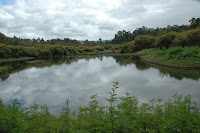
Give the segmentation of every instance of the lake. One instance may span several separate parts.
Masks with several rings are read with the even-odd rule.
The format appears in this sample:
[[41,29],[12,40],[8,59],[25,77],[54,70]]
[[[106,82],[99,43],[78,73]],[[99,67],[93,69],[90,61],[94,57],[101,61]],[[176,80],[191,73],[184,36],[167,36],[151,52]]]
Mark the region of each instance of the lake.
[[98,57],[85,57],[77,58],[73,57],[67,58],[59,58],[43,61],[36,61],[8,63],[5,65],[12,65],[14,68],[10,75],[1,75],[0,86],[0,96],[5,104],[10,104],[12,100],[16,98],[21,102],[23,107],[28,107],[35,104],[39,104],[41,105],[46,104],[49,106],[52,113],[58,113],[64,105],[66,100],[69,99],[71,108],[74,109],[81,105],[87,105],[91,95],[98,94],[98,99],[101,104],[107,104],[106,98],[110,97],[108,93],[111,89],[114,81],[119,81],[119,87],[117,91],[118,96],[125,96],[126,92],[128,92],[139,99],[140,103],[145,102],[153,98],[161,98],[165,101],[174,94],[191,95],[193,100],[200,105],[200,70],[180,70],[160,67],[152,66],[135,57],[129,56],[100,56]]

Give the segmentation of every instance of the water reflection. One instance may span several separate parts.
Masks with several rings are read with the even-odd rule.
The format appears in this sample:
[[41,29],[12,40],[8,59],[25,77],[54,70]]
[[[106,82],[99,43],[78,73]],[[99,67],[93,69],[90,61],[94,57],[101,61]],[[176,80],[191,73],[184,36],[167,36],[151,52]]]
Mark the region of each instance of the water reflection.
[[105,97],[107,98],[113,81],[119,81],[119,85],[120,89],[117,90],[118,96],[123,96],[127,92],[138,97],[141,102],[146,101],[154,97],[161,97],[166,99],[176,93],[186,95],[191,94],[195,101],[200,101],[199,94],[200,96],[200,87],[199,76],[188,75],[183,73],[180,78],[176,79],[179,72],[175,73],[160,69],[151,66],[145,63],[140,62],[138,58],[117,56],[115,57],[106,56],[102,57],[91,57],[83,58],[55,59],[38,63],[30,63],[20,62],[12,64],[15,68],[11,73],[12,73],[7,80],[0,81],[0,96],[7,105],[12,99],[17,98],[22,102],[24,107],[27,107],[34,104],[48,104],[50,107],[52,112],[59,112],[64,103],[67,98],[71,101],[71,108],[75,108],[81,105],[87,104],[91,95],[94,94],[98,94],[101,103],[106,103]]
[[119,65],[123,65],[126,66],[128,64],[135,64],[136,68],[139,70],[146,70],[150,68],[155,68],[159,70],[159,73],[158,73],[161,78],[165,77],[165,76],[173,78],[180,80],[184,79],[184,78],[188,79],[199,80],[200,76],[200,70],[191,70],[177,69],[162,67],[154,65],[150,65],[146,63],[141,61],[139,58],[140,57],[124,56],[119,56],[117,57],[113,57],[115,58],[117,63],[119,63]]
[[122,65],[126,66],[128,64],[135,64],[136,68],[139,70],[146,70],[152,67],[146,63],[141,61],[139,57],[127,56],[114,56],[113,58],[115,59],[118,64],[122,66]]

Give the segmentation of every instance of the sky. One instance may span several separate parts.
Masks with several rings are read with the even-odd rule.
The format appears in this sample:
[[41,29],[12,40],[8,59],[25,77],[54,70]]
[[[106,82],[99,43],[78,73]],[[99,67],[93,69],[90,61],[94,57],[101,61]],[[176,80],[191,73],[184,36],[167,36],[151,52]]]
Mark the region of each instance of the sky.
[[6,36],[13,37],[14,35],[21,38],[28,38],[30,39],[39,37],[45,39],[62,38],[68,38],[80,40],[98,40],[100,37],[104,40],[108,40],[113,39],[115,34],[119,31],[124,30],[133,32],[137,28],[144,26],[151,28],[161,27],[165,27],[168,25],[173,25],[175,24],[180,25],[185,24],[189,24],[189,20],[194,17],[200,17],[200,0],[131,0],[0,0],[0,32],[4,33]]

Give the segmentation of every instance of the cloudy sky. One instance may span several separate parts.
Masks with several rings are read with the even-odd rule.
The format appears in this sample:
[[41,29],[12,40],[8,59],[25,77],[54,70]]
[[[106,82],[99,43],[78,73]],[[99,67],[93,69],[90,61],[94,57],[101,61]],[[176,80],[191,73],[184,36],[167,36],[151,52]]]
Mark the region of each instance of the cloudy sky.
[[104,40],[109,39],[113,39],[116,32],[122,30],[132,31],[139,27],[143,26],[152,27],[164,27],[168,25],[180,24],[188,24],[188,20],[189,20],[193,17],[200,17],[200,0],[130,0],[0,0],[0,31],[6,35],[11,37],[15,35],[22,38],[36,38],[38,37],[46,39],[59,38],[70,38],[79,40],[83,40],[87,39],[92,40],[98,40],[100,37]]

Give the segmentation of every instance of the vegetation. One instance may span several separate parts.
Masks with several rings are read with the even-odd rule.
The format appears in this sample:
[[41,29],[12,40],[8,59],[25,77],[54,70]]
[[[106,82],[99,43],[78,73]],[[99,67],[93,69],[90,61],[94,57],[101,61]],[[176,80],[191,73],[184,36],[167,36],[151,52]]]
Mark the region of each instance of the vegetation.
[[140,35],[135,38],[135,40],[124,44],[121,47],[121,53],[137,53],[134,55],[147,55],[140,58],[144,59],[150,63],[171,67],[184,67],[182,68],[188,67],[192,68],[198,67],[199,69],[200,65],[200,48],[199,50],[200,42],[200,28],[190,30],[179,33],[177,32],[170,32],[166,34],[159,36],[155,37],[144,35]]
[[9,65],[7,66],[0,66],[0,74],[6,73],[7,72],[11,70],[12,68],[13,67]]
[[12,37],[7,37],[2,33],[0,33],[0,43],[7,44],[7,45],[20,46],[24,46],[28,47],[38,44],[44,44],[57,45],[72,46],[76,46],[81,45],[79,41],[78,43],[78,41],[74,39],[74,40],[67,38],[62,39],[64,40],[57,38],[58,39],[53,39],[45,41],[43,38],[41,39],[38,37],[36,40],[35,38],[31,39],[25,39],[17,38],[16,36]]
[[[156,52],[156,50],[154,49],[146,49],[148,50],[143,50],[139,52],[136,53],[134,57],[132,56],[116,56],[112,57],[115,58],[116,62],[120,65],[126,66],[126,65],[130,64],[134,64],[137,69],[142,71],[147,70],[151,68],[155,68],[159,70],[159,71],[158,75],[162,78],[166,76],[167,77],[169,77],[177,79],[177,80],[190,79],[198,81],[200,78],[200,70],[195,69],[191,69],[187,68],[187,70],[185,69],[175,69],[172,67],[163,67],[159,65],[153,64],[149,65],[149,64],[141,60],[140,58],[141,57],[143,58],[144,55],[148,55],[149,53]],[[140,57],[136,57],[139,56],[141,56]]]
[[200,65],[200,48],[199,46],[189,47],[183,47],[185,48],[178,46],[180,47],[173,47],[167,48],[169,49],[164,48],[160,50],[158,49],[154,49],[155,52],[152,53],[141,57],[143,59],[150,62],[155,62],[164,65],[174,67],[183,67],[181,68],[187,67],[191,67],[193,68],[198,67],[199,69]]
[[15,58],[1,59],[0,57],[0,63],[6,62],[10,62],[21,61],[26,61],[34,59],[36,57],[21,57],[19,58]]
[[[3,58],[14,58],[27,57],[46,58],[56,57],[67,56],[72,56],[90,54],[97,54],[108,53],[103,49],[108,50],[109,50],[110,53],[115,53],[119,48],[119,46],[108,45],[108,46],[95,46],[91,47],[87,46],[83,46],[75,47],[71,46],[51,45],[45,45],[39,44],[35,45],[32,47],[14,46],[2,44],[0,44],[0,57]],[[109,48],[105,48],[108,47],[109,46]]]
[[[155,49],[145,49],[147,50],[143,50],[135,54],[131,54],[117,55],[113,56],[113,57],[119,65],[124,66],[128,65],[129,64],[134,64],[138,70],[146,70],[150,68],[155,67],[160,71],[159,75],[163,76],[168,75],[179,80],[181,80],[185,78],[196,80],[199,80],[200,78],[200,71],[196,70],[187,70],[175,69],[165,68],[153,65],[150,65],[142,61],[141,60],[139,57],[135,57],[136,55],[139,56],[143,56],[153,52],[157,52],[157,50]],[[50,67],[56,65],[60,65],[64,63],[66,64],[70,64],[74,62],[76,62],[80,59],[84,59],[88,60],[92,58],[97,58],[102,59],[102,55],[98,56],[94,55],[88,56],[90,55],[85,55],[87,56],[70,57],[66,57],[60,58],[61,57],[56,58],[52,58],[47,60],[36,60],[26,61],[26,63],[18,62],[7,62],[0,64],[2,65],[1,67],[7,66],[11,66],[12,68],[11,70],[7,71],[5,72],[7,73],[0,74],[0,79],[3,81],[10,77],[8,76],[11,74],[18,72],[34,67],[39,68]],[[132,56],[135,55],[134,57]]]
[[140,105],[138,99],[128,93],[124,97],[117,98],[116,90],[118,89],[118,82],[114,82],[111,92],[109,92],[110,96],[107,100],[109,104],[107,105],[100,105],[97,99],[98,95],[94,95],[90,97],[91,99],[87,106],[81,106],[76,110],[71,110],[69,100],[67,100],[65,105],[62,110],[60,114],[55,116],[50,113],[47,105],[34,105],[28,108],[22,108],[20,103],[16,99],[12,101],[11,105],[4,105],[1,99],[0,103],[0,125],[1,129],[12,133],[27,132],[70,132],[114,132],[118,133],[122,132],[126,133],[133,132],[200,132],[200,113],[196,103],[191,101],[191,96],[184,96],[175,94],[173,97],[164,103],[161,98],[156,99],[154,98],[147,103],[141,103]]
[[[155,29],[144,27],[136,29],[133,33],[127,32],[123,30],[118,32],[112,42],[116,44],[109,44],[108,41],[105,45],[101,38],[97,42],[85,40],[83,45],[79,44],[78,40],[70,40],[69,38],[61,39],[53,39],[45,41],[41,38],[29,40],[21,39],[16,37],[10,38],[0,33],[0,42],[6,44],[0,44],[0,62],[5,61],[10,61],[21,60],[24,56],[26,60],[26,58],[31,57],[43,59],[55,57],[69,56],[86,55],[116,54],[135,53],[142,50],[152,48],[159,48],[159,50],[152,51],[154,54],[144,57],[143,59],[151,61],[157,61],[160,63],[164,62],[166,65],[180,66],[184,65],[189,66],[199,67],[199,53],[196,49],[200,46],[200,25],[199,18],[192,18],[190,21],[191,25],[187,25],[177,26],[178,25],[171,26],[167,26],[167,28],[159,28]],[[21,45],[20,42],[26,41],[27,45]],[[22,58],[20,59],[9,59],[11,58]],[[119,45],[116,45],[118,43],[123,43]],[[30,46],[28,42],[32,43]],[[155,54],[154,52],[159,52]],[[180,50],[180,52],[176,52]],[[193,47],[195,48],[188,48]]]
[[157,36],[161,36],[170,32],[180,32],[178,33],[185,31],[197,28],[198,27],[200,27],[200,18],[193,18],[189,21],[190,23],[190,25],[182,25],[180,26],[176,25],[172,26],[168,25],[167,27],[161,28],[150,28],[143,26],[140,28],[138,28],[134,31],[131,33],[129,30],[128,32],[124,30],[122,31],[118,31],[117,35],[116,33],[114,39],[112,41],[113,44],[120,44],[125,42],[129,42],[133,40],[135,40],[136,37],[140,35]]
[[168,48],[172,46],[173,46],[173,42],[175,38],[178,33],[176,32],[170,32],[166,34],[159,37],[158,38],[156,44],[157,47],[161,48],[166,47],[164,48]]
[[166,34],[159,36],[155,37],[143,35],[137,36],[134,41],[127,43],[123,44],[122,48],[121,53],[134,53],[136,52],[144,49],[156,47],[161,49],[162,48],[168,48],[178,46],[183,46],[181,47],[188,46],[200,46],[200,28],[196,28],[198,29],[195,29],[179,33],[177,32],[170,32]]

